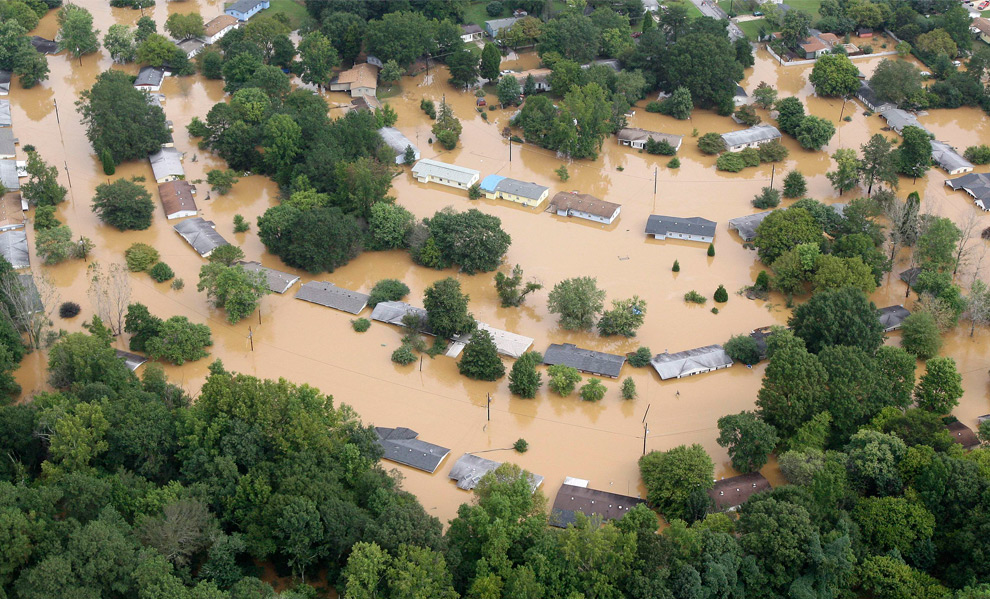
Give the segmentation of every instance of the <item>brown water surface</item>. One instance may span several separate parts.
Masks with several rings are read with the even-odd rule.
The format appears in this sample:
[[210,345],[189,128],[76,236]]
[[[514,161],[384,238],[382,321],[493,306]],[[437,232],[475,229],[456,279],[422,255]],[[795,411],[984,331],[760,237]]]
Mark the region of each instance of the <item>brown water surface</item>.
[[[380,278],[403,279],[412,290],[409,302],[421,305],[423,290],[436,280],[454,275],[471,296],[471,308],[478,320],[535,338],[536,351],[561,341],[608,352],[633,351],[641,342],[655,352],[674,352],[714,343],[763,325],[784,323],[789,313],[781,296],[755,302],[731,293],[751,284],[762,267],[727,227],[727,219],[754,212],[749,200],[770,180],[774,168],[766,164],[734,175],[715,171],[714,158],[701,155],[691,134],[739,129],[730,119],[697,109],[687,122],[645,112],[640,101],[630,125],[685,135],[680,170],[666,168],[667,159],[619,147],[613,138],[606,140],[598,161],[568,161],[536,146],[514,144],[510,163],[508,142],[499,135],[513,111],[494,110],[486,123],[475,109],[473,93],[451,89],[442,68],[402,80],[402,92],[387,101],[399,112],[398,127],[422,149],[424,156],[547,185],[552,191],[579,190],[623,205],[618,222],[606,228],[496,201],[469,201],[464,193],[414,181],[406,169],[394,182],[393,196],[420,218],[447,206],[476,208],[499,217],[513,240],[505,265],[518,264],[547,286],[518,309],[500,309],[489,273],[472,276],[419,268],[402,252],[367,253],[336,272],[302,280],[324,280],[365,292]],[[196,394],[214,356],[230,369],[258,376],[309,383],[355,407],[368,424],[413,427],[425,440],[451,448],[449,460],[432,475],[401,467],[406,485],[432,513],[446,521],[469,496],[446,479],[451,464],[465,452],[493,450],[486,457],[515,462],[546,477],[545,490],[552,498],[566,475],[589,479],[594,487],[635,495],[643,493],[635,460],[643,453],[644,414],[649,427],[648,451],[699,442],[716,460],[716,476],[733,475],[725,450],[716,444],[718,417],[753,408],[763,368],[734,368],[683,380],[661,382],[652,370],[625,367],[621,376],[635,379],[640,397],[621,401],[617,381],[606,381],[609,392],[600,404],[558,397],[543,389],[534,401],[510,396],[506,380],[481,384],[459,376],[454,360],[441,357],[401,368],[388,360],[402,333],[377,322],[364,335],[352,332],[349,315],[276,294],[263,300],[261,314],[231,327],[194,287],[203,261],[176,235],[160,210],[148,231],[122,233],[101,224],[89,208],[94,187],[105,180],[74,109],[75,99],[108,67],[136,73],[135,65],[114,66],[103,51],[79,61],[64,55],[49,57],[51,79],[29,91],[14,85],[10,95],[15,130],[22,143],[33,143],[70,189],[69,200],[58,210],[58,217],[97,244],[91,261],[121,262],[123,250],[136,241],[153,244],[187,285],[177,292],[143,274],[132,275],[133,298],[161,316],[182,315],[211,326],[214,338],[211,359],[166,369],[173,380]],[[807,152],[786,136],[790,157],[774,169],[775,186],[789,169],[799,168],[809,179],[809,195],[827,202],[850,201],[864,190],[837,197],[825,176],[835,148],[860,146],[884,125],[880,117],[866,117],[859,103],[813,97],[807,77],[811,67],[779,67],[761,50],[742,85],[750,92],[762,80],[804,100],[810,113],[836,121],[838,132],[825,152]],[[594,275],[611,300],[638,295],[648,302],[648,317],[636,340],[612,339],[561,330],[546,307],[548,289],[563,278]],[[285,270],[277,258],[266,253],[255,232],[254,219],[279,200],[277,188],[265,177],[244,176],[229,195],[205,201],[205,183],[196,202],[225,238],[241,246],[248,257]],[[185,153],[187,178],[198,179],[224,162],[198,149],[185,126],[223,98],[222,83],[195,77],[167,79],[162,89],[167,117],[175,123],[175,145]],[[946,337],[945,353],[957,359],[967,392],[955,414],[969,426],[990,409],[987,373],[990,357],[985,329],[971,338],[962,327]],[[717,219],[716,257],[708,258],[705,244],[648,240],[642,231],[650,213]],[[920,120],[941,138],[961,148],[990,138],[990,122],[982,112],[967,108],[933,112]],[[934,170],[915,184],[903,178],[899,196],[918,189],[928,210],[960,222],[975,209],[964,193],[946,192],[944,172]],[[82,303],[82,315],[55,325],[75,332],[92,315],[85,264],[77,261],[46,268],[33,258],[34,272],[52,276],[64,299]],[[427,144],[432,124],[418,107],[421,97],[451,102],[464,127],[459,148],[449,152]],[[161,28],[169,11],[219,14],[220,1],[163,2],[148,10]],[[115,21],[132,25],[141,13],[90,0],[84,2],[102,31]],[[692,288],[710,297],[720,283],[731,292],[718,315],[681,299]],[[44,356],[28,356],[17,375],[26,392],[43,389]],[[904,302],[904,286],[892,275],[872,298],[880,306]],[[122,164],[113,178],[140,175],[152,180],[148,162]],[[501,68],[526,69],[538,65],[535,55],[525,54]],[[247,234],[233,234],[233,215],[243,214],[253,226]],[[57,27],[53,13],[44,18],[37,33],[52,38]],[[530,442],[526,455],[506,450],[521,436]],[[976,261],[971,259],[957,280],[968,288]],[[327,93],[331,107],[349,103],[346,94]],[[571,179],[563,184],[552,171],[567,163]],[[781,482],[774,461],[763,470],[775,483]],[[856,61],[868,75],[880,59]],[[901,253],[895,273],[907,266],[908,255]],[[981,213],[979,230],[990,224],[990,217]],[[486,397],[491,392],[491,421],[487,420]],[[254,332],[254,352],[249,349],[248,328]],[[985,260],[981,276],[988,279],[990,260]],[[675,259],[681,263],[681,273],[670,272]]]

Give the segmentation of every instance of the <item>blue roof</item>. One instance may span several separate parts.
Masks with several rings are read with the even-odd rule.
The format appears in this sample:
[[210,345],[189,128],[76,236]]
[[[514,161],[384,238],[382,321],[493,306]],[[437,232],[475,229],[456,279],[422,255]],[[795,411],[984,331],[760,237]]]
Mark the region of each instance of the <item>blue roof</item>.
[[494,192],[498,183],[499,183],[506,178],[504,176],[496,175],[487,175],[480,183],[481,190],[489,192]]

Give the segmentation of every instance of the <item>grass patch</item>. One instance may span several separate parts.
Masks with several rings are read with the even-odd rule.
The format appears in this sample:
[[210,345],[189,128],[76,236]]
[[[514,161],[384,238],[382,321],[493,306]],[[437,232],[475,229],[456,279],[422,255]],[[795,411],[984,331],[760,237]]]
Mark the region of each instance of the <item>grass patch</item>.
[[379,100],[383,100],[401,95],[403,90],[401,84],[397,83],[387,87],[379,87],[377,90],[377,97]]
[[289,19],[293,30],[298,29],[303,23],[308,16],[307,10],[301,0],[270,0],[270,8],[258,14],[265,16],[273,16],[276,14],[285,14]]
[[750,41],[756,41],[761,28],[765,26],[765,19],[757,19],[759,20],[754,20],[736,23],[738,26],[744,33]]
[[803,11],[811,15],[816,20],[821,16],[819,12],[822,2],[822,0],[788,0],[788,4],[794,9]]
[[686,9],[688,18],[696,18],[704,16],[698,7],[694,5],[694,3],[689,0],[667,0],[664,4],[668,6],[679,5],[677,4],[683,5]]
[[484,29],[485,21],[510,16],[508,9],[504,5],[503,13],[497,17],[491,17],[487,14],[486,9],[488,1],[483,1],[479,2],[471,2],[464,10],[464,24],[475,24]]

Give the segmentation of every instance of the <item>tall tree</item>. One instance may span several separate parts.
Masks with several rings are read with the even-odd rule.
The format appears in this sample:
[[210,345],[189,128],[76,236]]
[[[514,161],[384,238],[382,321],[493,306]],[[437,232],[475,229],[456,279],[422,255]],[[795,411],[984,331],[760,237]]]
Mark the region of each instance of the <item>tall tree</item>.
[[77,104],[83,122],[87,127],[87,137],[98,155],[107,149],[115,163],[133,159],[145,159],[150,154],[160,149],[170,136],[162,109],[149,103],[145,93],[133,87],[130,76],[122,71],[110,70],[100,74],[91,88],[83,91]]
[[239,265],[227,265],[220,262],[212,262],[201,267],[197,290],[206,292],[213,305],[226,311],[228,323],[234,324],[253,313],[258,306],[262,298],[270,292],[264,273],[248,271]]
[[819,96],[834,97],[846,97],[856,92],[860,86],[858,69],[845,54],[827,54],[819,57],[816,61],[809,79]]
[[548,310],[552,313],[559,315],[559,323],[562,328],[570,330],[590,330],[604,305],[605,291],[597,288],[597,279],[590,277],[578,277],[564,280],[556,284],[549,294],[548,303]]
[[788,322],[795,335],[803,339],[809,351],[816,353],[831,345],[846,345],[859,347],[870,355],[883,343],[883,328],[878,319],[875,305],[870,301],[862,290],[850,287],[845,287],[840,289],[824,291],[815,295],[807,302],[798,306]]
[[738,414],[724,416],[718,419],[719,436],[717,440],[720,446],[727,448],[734,468],[742,472],[748,472],[757,471],[765,465],[778,442],[779,438],[774,427],[760,419],[755,413],[745,411]]
[[165,23],[164,28],[173,38],[180,41],[185,39],[201,37],[205,35],[205,30],[203,18],[198,12],[184,14],[176,13],[170,14]]
[[458,363],[458,369],[461,374],[472,379],[488,381],[494,381],[505,375],[505,366],[498,354],[497,348],[491,333],[482,329],[473,332],[469,341],[463,349],[461,359]]
[[468,309],[469,296],[461,291],[460,283],[456,279],[449,277],[434,283],[425,290],[424,297],[424,306],[427,312],[427,323],[439,339],[448,339],[472,331],[475,327],[475,321]]
[[905,126],[901,132],[903,138],[900,147],[896,150],[899,173],[916,178],[923,175],[929,169],[931,162],[931,146],[929,134],[923,129],[913,126]]
[[60,49],[69,51],[74,57],[79,58],[84,55],[94,53],[99,49],[98,30],[93,29],[93,16],[88,10],[73,4],[65,4],[58,14],[58,19],[60,26],[57,40]]
[[501,61],[501,54],[495,44],[491,43],[486,43],[482,52],[479,72],[481,77],[491,82],[496,81],[499,77]]
[[841,194],[854,188],[859,184],[860,174],[862,166],[861,161],[857,158],[854,150],[847,148],[840,148],[834,153],[832,157],[835,161],[837,167],[835,171],[826,172],[827,177],[831,182],[836,191]]
[[125,179],[121,178],[111,183],[103,183],[97,186],[92,208],[102,221],[120,230],[144,230],[151,226],[155,205],[152,201],[150,194],[140,182],[144,179]]
[[921,378],[915,390],[915,397],[920,408],[942,415],[948,414],[958,405],[958,401],[962,396],[964,391],[961,384],[962,376],[957,372],[955,360],[949,357],[935,357],[927,361],[927,371]]
[[63,202],[67,193],[67,189],[59,184],[57,167],[47,165],[37,151],[29,151],[26,169],[29,180],[21,186],[21,191],[24,198],[28,200],[30,204],[37,206],[55,206]]
[[118,24],[112,24],[103,39],[103,44],[105,48],[110,54],[114,62],[125,63],[133,61],[136,56],[136,48],[133,35],[130,29],[126,25]]
[[860,169],[862,177],[868,188],[867,194],[871,196],[874,183],[884,183],[892,188],[896,188],[898,183],[897,166],[894,158],[893,147],[890,141],[883,135],[878,133],[873,135],[867,143],[861,146],[863,157],[860,163]]
[[640,458],[639,463],[640,473],[647,490],[647,500],[654,506],[670,521],[676,518],[692,522],[703,514],[693,513],[691,506],[692,494],[698,491],[703,492],[714,485],[713,473],[714,464],[701,445],[695,444],[689,447],[682,445],[665,452],[653,451]]
[[322,89],[330,81],[332,70],[340,64],[340,58],[332,43],[320,31],[315,31],[306,35],[299,44],[300,64],[302,71],[302,78],[304,82],[318,85]]
[[520,265],[516,264],[511,272],[511,276],[507,276],[502,272],[495,273],[494,284],[501,303],[501,307],[518,307],[524,302],[527,295],[543,288],[541,283],[534,281],[523,283],[523,271]]
[[509,374],[509,389],[511,393],[525,399],[533,399],[542,385],[542,375],[536,370],[536,366],[542,361],[542,356],[537,352],[531,351],[525,353],[516,360]]
[[624,300],[613,300],[611,309],[604,312],[598,322],[598,333],[605,336],[619,335],[627,337],[634,337],[638,328],[644,323],[646,311],[646,302],[637,296]]

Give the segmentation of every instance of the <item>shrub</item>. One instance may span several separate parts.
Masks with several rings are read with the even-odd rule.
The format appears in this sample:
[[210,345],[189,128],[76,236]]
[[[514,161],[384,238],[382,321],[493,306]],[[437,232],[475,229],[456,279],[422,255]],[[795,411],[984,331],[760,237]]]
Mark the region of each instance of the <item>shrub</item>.
[[773,140],[760,146],[756,151],[761,162],[780,162],[787,158],[789,151],[779,140]]
[[710,313],[717,315],[719,312],[719,308],[715,307],[712,307],[710,311],[712,312]]
[[661,111],[662,103],[658,101],[651,101],[646,105],[645,110],[652,113],[660,113]]
[[562,396],[570,395],[574,390],[577,384],[582,380],[582,375],[574,368],[560,364],[549,366],[548,371],[550,378],[548,386],[550,390]]
[[644,148],[648,154],[672,156],[676,153],[676,149],[671,144],[665,140],[656,141],[651,138],[648,138]]
[[672,272],[680,272],[680,266],[678,260],[675,259],[675,260],[672,267]]
[[469,199],[474,200],[480,199],[482,196],[482,192],[479,184],[475,183],[468,188],[468,195]]
[[133,272],[144,272],[158,262],[160,256],[158,251],[150,245],[142,243],[134,243],[125,252],[125,258],[128,269]]
[[59,308],[59,316],[65,319],[74,317],[80,313],[81,309],[78,303],[72,302],[63,302]]
[[485,9],[488,16],[493,17],[497,17],[502,14],[503,8],[503,3],[497,0],[493,0],[487,4]]
[[699,304],[704,304],[708,300],[704,296],[693,290],[691,290],[684,295],[684,301]]
[[847,115],[842,119],[846,122],[850,122],[852,121],[852,117]]
[[728,295],[724,285],[720,284],[716,290],[714,294],[714,301],[721,303],[724,303],[728,301]]
[[524,438],[519,438],[513,445],[513,449],[519,453],[525,453],[528,449],[528,443]]
[[180,290],[184,288],[184,283],[183,279],[179,278],[175,278],[172,282],[170,287],[174,290]]
[[637,398],[637,393],[636,386],[634,381],[631,377],[627,377],[623,382],[621,388],[621,395],[624,400],[631,400]]
[[742,159],[746,167],[755,167],[760,165],[761,159],[760,151],[753,148],[747,148],[742,150],[738,153]]
[[368,319],[364,318],[360,318],[351,321],[352,327],[354,331],[361,333],[365,332],[371,327],[371,323]]
[[926,360],[936,356],[942,345],[942,340],[935,319],[930,313],[918,311],[907,317],[901,325],[901,346],[907,351],[921,359]]
[[704,154],[713,155],[723,152],[726,148],[724,140],[719,134],[711,132],[712,133],[707,133],[698,139],[698,147]]
[[760,193],[753,198],[752,205],[756,208],[761,209],[765,209],[777,207],[780,203],[781,199],[781,193],[778,191],[769,187],[763,187]]
[[[431,119],[436,120],[436,110],[433,101],[425,98],[421,100],[420,107]],[[429,143],[432,143],[432,137],[431,139]]]
[[634,367],[645,367],[649,365],[653,356],[650,348],[645,346],[641,346],[634,352],[627,354],[627,361]]
[[761,270],[756,279],[755,285],[754,286],[756,290],[761,291],[765,291],[769,290],[770,281],[767,271]]
[[672,169],[676,169],[680,167],[680,162],[678,158],[674,157],[667,163],[667,167]]
[[964,157],[973,164],[981,165],[990,163],[990,146],[986,145],[980,145],[976,146],[971,146],[966,149],[964,153]]
[[566,165],[562,165],[554,171],[563,183],[569,179],[569,173]]
[[391,360],[396,363],[402,365],[408,365],[416,361],[417,358],[412,349],[408,344],[404,344],[394,351],[391,356]]
[[760,361],[760,351],[757,343],[753,338],[748,335],[735,335],[725,343],[724,348],[729,357],[736,361],[749,365],[753,365]]
[[234,229],[234,233],[241,233],[249,231],[250,226],[246,219],[240,214],[236,214],[233,219]]
[[407,296],[410,291],[407,285],[400,281],[395,279],[384,279],[377,282],[372,289],[369,296],[368,305],[373,308],[379,303],[385,301],[398,301]]
[[715,249],[713,243],[710,243],[707,252],[707,256],[712,257],[716,256],[715,255]]
[[717,170],[729,172],[738,172],[742,170],[747,166],[746,162],[741,153],[735,152],[728,152],[723,154],[717,159],[716,164]]
[[784,180],[783,195],[786,198],[796,198],[801,197],[807,192],[807,185],[804,175],[800,172],[795,170],[788,173]]
[[152,279],[160,283],[173,279],[175,275],[174,271],[164,262],[158,262],[150,269],[149,273]]
[[604,398],[606,391],[606,387],[597,379],[590,379],[586,384],[581,387],[580,394],[582,400],[597,402]]

